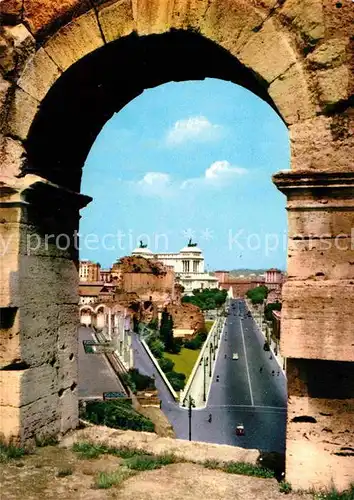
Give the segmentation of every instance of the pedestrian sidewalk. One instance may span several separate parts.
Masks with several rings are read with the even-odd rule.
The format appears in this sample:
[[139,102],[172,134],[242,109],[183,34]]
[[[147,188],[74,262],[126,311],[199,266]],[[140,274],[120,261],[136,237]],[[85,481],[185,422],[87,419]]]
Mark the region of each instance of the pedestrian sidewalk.
[[[266,331],[262,327],[260,317],[260,313],[252,304],[250,300],[246,298],[245,301],[247,309],[251,312],[253,320],[254,320],[259,330],[262,334],[267,341]],[[277,361],[280,367],[285,374],[285,358],[282,357],[276,343],[270,338],[270,351]]]

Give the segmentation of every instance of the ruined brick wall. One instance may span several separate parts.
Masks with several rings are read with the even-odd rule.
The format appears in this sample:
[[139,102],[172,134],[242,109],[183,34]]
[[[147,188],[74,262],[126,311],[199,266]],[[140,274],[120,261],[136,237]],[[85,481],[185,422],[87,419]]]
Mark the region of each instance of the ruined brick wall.
[[203,314],[201,310],[195,305],[186,303],[183,303],[179,305],[168,305],[167,310],[172,316],[175,329],[190,329],[195,331],[193,332],[203,331],[205,328],[205,323]]

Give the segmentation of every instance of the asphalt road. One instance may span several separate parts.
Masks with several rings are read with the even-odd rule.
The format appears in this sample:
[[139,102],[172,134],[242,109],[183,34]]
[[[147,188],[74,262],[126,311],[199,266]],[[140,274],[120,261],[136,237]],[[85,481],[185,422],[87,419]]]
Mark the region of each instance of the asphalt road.
[[102,397],[103,392],[125,392],[117,376],[106,358],[103,354],[86,354],[83,347],[83,340],[96,340],[92,334],[91,329],[84,327],[80,327],[78,336],[79,340],[78,354],[79,384],[78,382],[79,393],[79,397],[84,397],[88,398],[93,397]]
[[[286,380],[275,359],[270,359],[270,353],[263,350],[264,338],[251,318],[246,317],[244,301],[235,300],[236,312],[227,318],[225,331],[222,338],[206,408],[201,410],[192,410],[192,439],[198,441],[235,445],[247,448],[254,448],[266,451],[285,452],[286,404],[287,400],[286,389]],[[132,340],[135,351],[135,365],[141,372],[151,376],[155,375],[156,386],[162,401],[162,409],[174,427],[177,437],[183,439],[188,439],[188,412],[173,401],[169,391],[146,353],[137,336]],[[244,424],[245,436],[235,436],[235,427],[240,423]],[[238,352],[239,360],[232,360],[232,352]],[[208,417],[211,412],[213,421],[208,422]],[[219,374],[219,382],[215,381]]]

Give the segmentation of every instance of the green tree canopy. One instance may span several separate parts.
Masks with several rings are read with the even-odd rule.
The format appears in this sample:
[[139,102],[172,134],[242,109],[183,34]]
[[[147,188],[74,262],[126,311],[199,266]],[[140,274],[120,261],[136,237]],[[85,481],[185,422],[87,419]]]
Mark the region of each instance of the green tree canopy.
[[267,298],[269,291],[267,287],[263,285],[256,287],[247,291],[246,296],[250,299],[253,304],[262,304],[265,299]]

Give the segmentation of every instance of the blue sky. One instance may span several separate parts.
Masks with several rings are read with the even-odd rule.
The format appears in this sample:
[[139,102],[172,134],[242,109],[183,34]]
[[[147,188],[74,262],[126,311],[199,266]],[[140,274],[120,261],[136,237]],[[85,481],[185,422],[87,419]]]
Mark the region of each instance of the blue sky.
[[290,167],[289,138],[287,128],[269,105],[247,90],[232,83],[213,79],[200,82],[188,82],[170,83],[148,90],[132,101],[107,123],[97,138],[90,152],[83,171],[82,192],[93,197],[93,202],[82,211],[80,257],[98,261],[106,268],[119,257],[130,254],[140,238],[154,251],[177,251],[183,247],[191,235],[204,251],[206,264],[209,270],[223,269],[273,267],[285,268],[286,256],[286,227],[285,197],[271,183],[271,174]]

